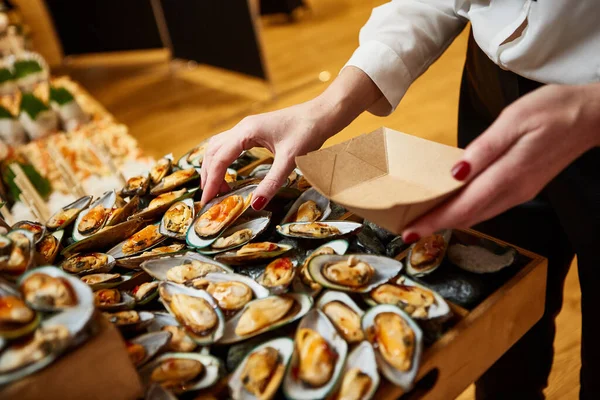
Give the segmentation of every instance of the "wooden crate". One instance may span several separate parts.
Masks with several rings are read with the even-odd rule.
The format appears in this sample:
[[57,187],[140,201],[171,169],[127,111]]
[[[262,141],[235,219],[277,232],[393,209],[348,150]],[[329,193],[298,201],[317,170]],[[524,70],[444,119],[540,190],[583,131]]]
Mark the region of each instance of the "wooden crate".
[[[539,320],[544,312],[547,260],[543,257],[520,248],[515,247],[521,254],[529,259],[527,265],[520,269],[514,276],[471,311],[454,304],[450,304],[459,321],[431,346],[425,349],[415,388],[410,392],[405,394],[402,390],[383,379],[374,398],[378,400],[407,399],[452,399],[456,397],[478,378]],[[500,244],[507,245],[507,243],[472,230],[464,230],[468,234],[492,240]],[[401,259],[406,255],[405,251],[396,258]]]

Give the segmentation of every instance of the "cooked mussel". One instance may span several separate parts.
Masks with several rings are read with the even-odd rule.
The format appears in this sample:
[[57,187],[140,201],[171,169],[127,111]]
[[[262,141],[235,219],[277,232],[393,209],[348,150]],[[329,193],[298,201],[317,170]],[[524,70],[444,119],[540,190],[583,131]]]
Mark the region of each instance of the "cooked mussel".
[[236,231],[232,234],[228,236],[224,236],[217,239],[211,246],[212,248],[217,250],[222,249],[230,248],[247,243],[251,239],[253,235],[253,231],[247,228],[245,229],[241,229]]
[[156,279],[162,281],[169,281],[182,284],[187,283],[197,278],[200,278],[211,272],[228,273],[233,271],[225,265],[197,253],[191,252],[153,259],[144,262],[139,266],[150,275]]
[[171,338],[171,333],[164,331],[159,331],[155,332],[152,332],[138,336],[130,341],[126,342],[128,352],[132,361],[136,367],[138,367],[146,363],[167,346]]
[[282,224],[286,224],[292,222],[314,222],[326,219],[329,215],[331,211],[329,200],[314,189],[309,189],[300,196],[294,203],[282,221]]
[[294,264],[289,257],[281,257],[269,263],[258,280],[259,283],[271,291],[272,293],[277,294],[285,292],[293,280],[295,273],[295,269]]
[[334,369],[337,356],[328,343],[319,333],[309,328],[300,328],[296,334],[296,344],[299,356],[298,376],[301,381],[310,386],[315,387],[321,387],[331,379]]
[[241,336],[245,336],[259,331],[285,318],[292,309],[296,303],[293,297],[287,296],[272,296],[261,300],[257,300],[248,305],[242,314],[236,326],[235,331],[236,335]]
[[322,288],[320,284],[313,280],[308,271],[308,266],[313,258],[319,255],[330,254],[334,254],[343,255],[347,250],[349,245],[347,241],[343,240],[335,240],[319,247],[312,252],[304,261],[301,267],[298,275],[299,275],[300,282],[294,284],[297,291],[307,291],[313,295],[316,295]]
[[21,275],[34,264],[34,236],[32,232],[20,229],[9,232],[6,236],[12,244],[11,249],[10,256],[0,263],[0,272],[12,277]]
[[187,193],[187,189],[182,189],[165,193],[162,194],[153,199],[148,205],[147,210],[152,210],[172,205],[176,201],[180,198]]
[[126,202],[118,195],[114,206],[110,211],[106,222],[105,227],[115,226],[125,221],[137,211],[139,206],[140,200],[140,196],[135,196],[128,201],[130,202]]
[[199,178],[198,172],[193,168],[189,168],[176,171],[164,177],[161,182],[153,187],[150,191],[150,195],[157,195],[169,192],[174,190],[182,186],[186,185]]
[[141,196],[145,195],[147,193],[150,183],[150,177],[147,175],[142,175],[129,178],[126,183],[121,192],[124,197]]
[[17,338],[27,334],[35,330],[39,323],[40,319],[37,313],[26,305],[24,301],[18,297],[11,295],[2,295],[0,298],[0,337],[10,339]]
[[158,184],[165,176],[171,172],[172,164],[172,160],[168,157],[164,157],[159,159],[155,165],[150,169],[149,176],[153,185]]
[[[120,245],[120,255],[117,248],[114,250],[117,256],[128,256],[139,253],[147,249],[164,240],[165,238],[159,231],[159,226],[155,224],[153,225],[149,225],[133,235]],[[110,250],[109,254],[114,251]]]
[[44,310],[53,310],[66,308],[76,306],[78,302],[77,294],[71,284],[66,277],[56,277],[48,275],[44,273],[35,272],[27,275],[20,283],[20,290],[23,295],[26,302],[35,309]]
[[113,257],[107,254],[101,253],[89,253],[87,254],[71,256],[61,263],[61,268],[65,271],[73,274],[84,275],[90,273],[102,273],[109,272],[115,264],[115,261]]
[[362,224],[348,221],[326,221],[324,222],[295,222],[287,223],[277,227],[277,231],[282,235],[292,237],[312,239],[320,239],[333,238],[353,234],[357,232],[362,228]]
[[356,343],[364,340],[364,334],[361,325],[361,318],[364,313],[348,295],[342,292],[328,291],[321,296],[317,305],[330,320],[345,340],[349,343]]
[[451,234],[451,230],[447,230],[422,238],[411,246],[408,255],[406,259],[407,273],[412,276],[422,276],[430,273],[437,269],[441,264],[443,260],[447,250]]
[[268,242],[261,242],[259,243],[250,243],[245,245],[236,251],[222,253],[215,256],[215,260],[231,265],[243,265],[252,262],[257,262],[266,260],[270,260],[283,255],[292,249],[291,245]]
[[33,233],[34,237],[34,243],[38,243],[44,236],[46,231],[46,227],[42,224],[36,222],[26,221],[21,221],[13,224],[12,230],[25,230]]
[[175,325],[168,325],[161,328],[163,329],[161,330],[171,333],[171,338],[168,344],[168,350],[176,352],[191,352],[195,350],[198,344],[191,339],[187,334],[185,328]]
[[52,234],[46,234],[36,245],[36,251],[40,260],[38,263],[48,265],[53,263],[58,253],[60,246],[61,241],[64,231],[59,231]]
[[195,279],[200,278],[212,272],[221,272],[221,269],[216,265],[211,263],[207,263],[197,260],[189,260],[189,262],[185,262],[181,265],[175,266],[169,269],[166,274],[166,280],[180,284],[189,282]]
[[146,304],[157,296],[159,283],[160,282],[154,281],[151,282],[146,282],[139,285],[135,287],[132,291],[133,296],[137,304]]
[[369,283],[375,274],[375,269],[368,263],[354,256],[351,256],[343,260],[326,263],[322,266],[322,273],[325,278],[333,283],[354,288],[359,288]]
[[109,215],[111,209],[105,208],[102,204],[98,204],[88,210],[82,218],[77,226],[77,230],[80,234],[85,235],[89,235],[100,229],[105,223]]
[[219,339],[222,335],[224,324],[223,316],[212,298],[206,291],[191,289],[170,283],[164,282],[159,285],[159,292],[161,299],[169,311],[177,320],[181,325],[185,327],[194,340],[199,343],[210,343]]
[[127,293],[118,289],[112,288],[107,289],[101,289],[95,292],[94,293],[94,302],[96,307],[102,310],[109,311],[119,311],[132,309],[135,305],[135,301],[133,297]]
[[87,207],[88,207],[92,199],[92,196],[85,196],[64,207],[51,216],[46,223],[46,227],[51,230],[64,229],[73,222],[79,213]]
[[350,353],[347,359],[340,388],[334,400],[370,400],[373,396],[379,384],[379,375],[377,371],[377,365],[374,351],[371,345],[367,341],[363,341]]
[[284,373],[293,352],[293,340],[286,338],[278,338],[269,341],[257,347],[244,358],[229,380],[229,385],[231,394],[234,400],[249,400],[253,398],[264,400],[270,400],[274,397],[283,379]]
[[195,213],[193,200],[188,198],[173,204],[164,215],[161,221],[160,228],[160,232],[165,235],[179,239],[185,239],[186,234],[193,221]]
[[120,274],[116,273],[96,273],[83,276],[80,279],[94,290],[95,290],[117,286],[122,283],[124,279]]

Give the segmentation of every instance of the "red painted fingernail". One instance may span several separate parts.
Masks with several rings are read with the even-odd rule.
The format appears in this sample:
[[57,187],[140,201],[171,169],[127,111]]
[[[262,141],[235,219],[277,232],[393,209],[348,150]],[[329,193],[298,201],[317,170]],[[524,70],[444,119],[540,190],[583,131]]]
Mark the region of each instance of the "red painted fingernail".
[[265,206],[267,202],[267,200],[265,197],[259,196],[255,198],[252,203],[252,208],[257,211],[258,211],[262,210]]
[[406,244],[410,244],[416,242],[420,239],[420,235],[414,232],[409,232],[411,233],[406,234],[403,239]]
[[460,161],[452,168],[451,173],[453,177],[457,180],[462,181],[466,179],[469,174],[471,170],[471,167],[469,163],[465,161]]

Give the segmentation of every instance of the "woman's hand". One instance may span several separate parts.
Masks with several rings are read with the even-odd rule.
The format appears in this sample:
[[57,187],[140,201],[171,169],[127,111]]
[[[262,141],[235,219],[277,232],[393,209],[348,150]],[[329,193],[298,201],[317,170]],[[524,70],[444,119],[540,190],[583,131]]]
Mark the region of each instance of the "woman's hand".
[[586,151],[600,144],[600,83],[580,86],[552,85],[543,87],[523,97],[505,109],[491,127],[468,146],[461,161],[450,171],[456,180],[470,180],[458,194],[415,221],[403,231],[403,238],[410,243],[443,228],[466,228],[493,217],[517,205],[532,199],[558,174]]
[[213,137],[210,141],[202,164],[201,179],[203,192],[201,203],[205,204],[215,196],[223,186],[226,169],[243,151],[256,147],[265,147],[275,155],[273,166],[253,194],[252,208],[261,210],[271,199],[282,185],[295,166],[295,157],[319,149],[327,139],[342,129],[382,96],[378,88],[364,72],[354,67],[347,67],[321,95],[311,101],[273,112],[247,117],[230,130]]

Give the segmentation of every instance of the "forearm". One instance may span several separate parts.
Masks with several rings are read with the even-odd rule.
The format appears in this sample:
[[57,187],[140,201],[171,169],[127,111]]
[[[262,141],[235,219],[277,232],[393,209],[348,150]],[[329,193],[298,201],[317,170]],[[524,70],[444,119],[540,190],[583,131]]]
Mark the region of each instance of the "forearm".
[[323,93],[310,102],[311,111],[317,118],[319,125],[315,127],[325,140],[342,130],[363,112],[376,102],[382,98],[382,93],[372,80],[361,70],[355,67],[349,67],[344,69]]

